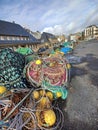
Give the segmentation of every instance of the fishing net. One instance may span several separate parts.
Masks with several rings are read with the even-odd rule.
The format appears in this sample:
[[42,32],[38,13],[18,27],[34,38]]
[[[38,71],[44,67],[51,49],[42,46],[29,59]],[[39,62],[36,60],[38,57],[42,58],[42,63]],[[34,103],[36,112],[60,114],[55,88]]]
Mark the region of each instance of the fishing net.
[[68,71],[66,65],[67,64],[66,61],[62,60],[64,59],[60,57],[55,57],[39,58],[39,57],[29,63],[27,65],[25,68],[25,74],[27,79],[32,85],[36,84],[35,87],[44,86],[44,87],[59,86],[65,86],[68,80]]
[[68,74],[67,61],[65,60],[61,57],[56,56],[44,57],[39,57],[37,54],[24,57],[23,55],[13,51],[13,50],[7,48],[0,51],[0,85],[2,89],[4,85],[8,89],[5,93],[0,95],[0,129],[11,130],[61,130],[63,126],[64,120],[64,115],[62,111],[59,107],[59,106],[54,105],[56,104],[55,100],[58,98],[66,99],[67,97],[67,90],[66,88],[68,80]]
[[[35,91],[39,91],[40,93],[39,97],[40,98],[35,99],[34,95],[33,97],[33,93],[35,90],[31,89],[32,90],[24,89],[22,91],[22,92],[19,90],[16,91],[18,92],[12,92],[7,101],[4,97],[3,100],[0,100],[0,106],[4,106],[2,107],[0,107],[0,109],[2,116],[2,121],[0,122],[1,124],[1,129],[5,128],[5,130],[15,130],[13,129],[20,130],[59,130],[63,127],[64,117],[63,113],[58,107],[53,104],[53,98],[51,101],[50,99],[48,95],[47,96],[48,91],[44,89],[40,89],[40,88]],[[4,116],[4,112],[5,110],[6,114]],[[44,92],[45,93],[41,93],[43,90]],[[13,98],[12,99],[12,100],[9,99]],[[15,105],[14,106],[14,107],[11,106]]]
[[5,86],[8,88],[6,89],[19,88],[26,88],[26,79],[22,77],[24,67],[25,65],[25,60],[24,56],[8,48],[4,49],[3,48],[0,52],[0,84],[1,86]]

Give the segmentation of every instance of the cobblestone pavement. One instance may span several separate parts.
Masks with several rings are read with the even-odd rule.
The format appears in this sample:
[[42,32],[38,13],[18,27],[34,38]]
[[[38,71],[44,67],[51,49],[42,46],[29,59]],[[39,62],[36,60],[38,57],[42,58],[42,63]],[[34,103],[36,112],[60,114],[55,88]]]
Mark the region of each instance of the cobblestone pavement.
[[78,44],[73,53],[74,56],[78,56],[82,57],[82,62],[77,64],[73,64],[72,73],[72,78],[71,82],[72,86],[69,90],[69,94],[67,100],[65,104],[66,104],[65,106],[63,105],[64,110],[65,120],[64,126],[62,130],[98,130],[98,40],[93,40],[89,41],[81,42],[82,43]]

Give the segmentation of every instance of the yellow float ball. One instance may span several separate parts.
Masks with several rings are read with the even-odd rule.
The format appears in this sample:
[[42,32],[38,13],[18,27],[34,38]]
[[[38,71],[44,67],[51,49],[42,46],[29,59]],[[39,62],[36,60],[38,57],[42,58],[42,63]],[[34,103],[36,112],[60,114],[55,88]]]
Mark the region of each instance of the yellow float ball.
[[70,69],[71,67],[72,66],[68,63],[67,65],[67,69]]
[[64,52],[61,52],[62,55],[64,55]]
[[56,120],[56,115],[54,111],[50,109],[51,110],[48,110],[44,111],[44,120],[47,126],[48,127],[53,126],[55,124]]
[[57,98],[61,97],[62,95],[62,93],[61,92],[57,92],[56,94]]
[[2,94],[6,92],[7,91],[6,87],[2,86],[0,86],[0,94]]
[[51,64],[48,66],[53,67],[57,64],[55,62],[51,62],[53,63],[49,63]]
[[45,90],[40,90],[39,94],[40,92],[40,96],[44,96],[46,94]]
[[52,102],[53,99],[53,93],[51,92],[47,92],[46,95]]
[[39,65],[43,62],[40,60],[36,60],[36,62],[34,62],[38,65]]
[[39,92],[35,90],[34,92],[33,90],[33,98],[37,100],[39,99]]
[[47,98],[48,97],[42,97],[40,101],[40,105],[43,106],[47,105],[49,102]]

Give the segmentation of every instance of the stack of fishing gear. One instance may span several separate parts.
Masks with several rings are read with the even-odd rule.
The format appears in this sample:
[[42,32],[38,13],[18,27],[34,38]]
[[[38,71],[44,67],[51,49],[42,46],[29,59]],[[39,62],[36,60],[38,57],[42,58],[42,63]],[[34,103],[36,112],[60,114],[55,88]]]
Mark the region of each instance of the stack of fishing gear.
[[68,93],[67,89],[68,81],[68,62],[64,60],[62,56],[56,57],[58,56],[39,57],[38,55],[32,55],[32,59],[30,56],[30,61],[27,63],[25,60],[25,56],[12,50],[7,48],[8,49],[2,49],[0,52],[0,105],[0,129],[11,130],[61,130],[63,126],[64,120],[64,115],[62,111],[56,103],[59,98],[63,99],[61,100],[66,100]]

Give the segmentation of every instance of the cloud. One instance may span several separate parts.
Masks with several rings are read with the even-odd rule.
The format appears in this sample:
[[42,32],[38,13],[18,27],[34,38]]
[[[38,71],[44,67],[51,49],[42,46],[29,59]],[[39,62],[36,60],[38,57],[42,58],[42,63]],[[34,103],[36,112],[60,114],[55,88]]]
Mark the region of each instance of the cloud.
[[75,22],[71,22],[70,24],[66,24],[65,26],[65,24],[61,25],[56,25],[53,27],[48,27],[43,29],[42,32],[47,32],[55,34],[58,34],[56,35],[61,34],[62,36],[62,34],[74,32],[76,25],[75,27]]
[[56,25],[53,27],[49,27],[45,28],[42,32],[48,32],[54,34],[61,34],[65,33],[65,31],[62,25]]
[[28,0],[21,1],[13,0],[1,0],[0,3],[0,19],[6,20],[11,22],[14,21],[19,24],[23,26],[25,26],[33,31],[44,31],[56,34],[65,34],[74,33],[74,32],[83,30],[85,27],[91,24],[98,24],[98,9],[97,4],[98,6],[98,1],[96,0],[90,1],[92,0],[62,0],[64,1],[58,0]]
[[[67,34],[74,33],[78,31],[83,31],[85,27],[90,25],[93,24],[98,24],[98,6],[97,8],[96,3],[98,3],[97,1],[93,2],[95,1],[91,2],[82,0],[81,2],[81,0],[79,1],[76,0],[75,2],[73,1],[69,1],[68,6],[67,4],[66,14],[63,19],[63,24],[59,24],[58,26],[53,25],[55,26],[50,26],[43,29],[42,31],[52,32],[56,34],[57,33],[61,33],[59,34],[63,33]],[[62,19],[61,16],[60,19]]]
[[87,16],[85,21],[84,24],[87,25],[94,24],[98,24],[98,6],[96,6],[96,8],[91,10],[88,14],[88,16]]

